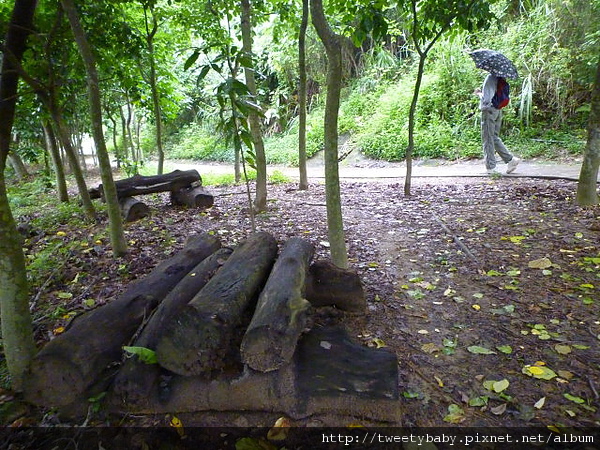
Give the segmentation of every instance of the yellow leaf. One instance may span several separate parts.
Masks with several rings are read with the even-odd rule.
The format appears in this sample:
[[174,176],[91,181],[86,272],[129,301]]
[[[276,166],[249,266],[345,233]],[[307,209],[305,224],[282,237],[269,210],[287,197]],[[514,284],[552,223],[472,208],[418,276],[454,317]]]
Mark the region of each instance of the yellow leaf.
[[169,425],[175,428],[180,437],[184,437],[185,433],[182,421],[178,418],[175,416],[173,416],[170,421]]
[[474,310],[479,311],[481,308],[481,306],[477,304],[473,304],[472,307]]
[[58,327],[53,330],[53,334],[56,335],[62,334],[65,330],[65,327],[61,326],[59,327]]
[[373,338],[372,341],[373,345],[374,343],[375,348],[380,348],[387,347],[387,346],[383,340],[379,338]]
[[552,261],[548,258],[545,257],[540,259],[530,261],[528,264],[529,269],[530,268],[541,269],[547,269],[552,266]]
[[529,372],[533,375],[540,375],[544,373],[544,371],[542,367],[536,366],[532,366],[529,368]]
[[58,236],[62,237],[66,236],[66,233],[63,231],[59,231],[55,234]]
[[286,439],[289,431],[290,425],[291,425],[289,419],[285,417],[281,417],[277,419],[274,425],[267,434],[267,439],[272,440],[280,441]]
[[444,383],[443,382],[439,377],[435,376],[434,377],[434,378],[437,382],[439,387],[444,387]]

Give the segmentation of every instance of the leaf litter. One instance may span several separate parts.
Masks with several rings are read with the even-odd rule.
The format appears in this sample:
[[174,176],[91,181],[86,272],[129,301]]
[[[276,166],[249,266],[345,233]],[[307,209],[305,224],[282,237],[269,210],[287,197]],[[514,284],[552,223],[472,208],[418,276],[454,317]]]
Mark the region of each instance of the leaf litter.
[[[450,423],[468,426],[599,425],[600,354],[597,350],[600,333],[600,214],[597,209],[585,209],[574,206],[575,183],[523,179],[419,178],[413,180],[413,195],[405,198],[401,184],[378,181],[341,182],[345,230],[351,267],[362,277],[369,307],[364,317],[334,313],[364,345],[384,346],[399,355],[399,406],[405,426],[441,426]],[[68,325],[72,312],[79,313],[109,302],[131,281],[148,273],[154,266],[178,250],[191,233],[204,231],[217,234],[226,245],[235,245],[247,236],[251,228],[241,186],[208,188],[216,195],[215,207],[205,211],[170,207],[166,193],[144,197],[151,208],[151,217],[126,225],[127,240],[137,242],[126,257],[114,261],[109,248],[105,221],[88,229],[70,230],[62,236],[39,233],[24,243],[29,255],[56,239],[78,243],[69,254],[59,275],[43,286],[44,280],[34,280],[33,289],[39,296],[34,314],[36,339],[40,345],[52,337],[52,331]],[[308,191],[298,191],[293,182],[269,186],[269,209],[256,217],[258,228],[273,233],[280,243],[293,236],[301,236],[315,243],[317,258],[328,258],[327,224],[323,183],[314,182]],[[531,364],[525,374],[524,361],[544,361],[547,365]],[[554,373],[552,382],[535,376],[541,370],[545,378]],[[71,298],[62,298],[56,292],[71,292]],[[489,390],[482,382],[492,380]]]

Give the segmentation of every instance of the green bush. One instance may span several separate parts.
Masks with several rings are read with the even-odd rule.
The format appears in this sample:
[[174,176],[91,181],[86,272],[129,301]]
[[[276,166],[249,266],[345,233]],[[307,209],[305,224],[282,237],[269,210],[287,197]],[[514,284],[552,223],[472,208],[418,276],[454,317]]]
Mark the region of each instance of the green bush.
[[171,136],[170,141],[166,147],[167,158],[176,159],[204,160],[223,161],[233,161],[234,156],[233,150],[226,146],[224,139],[219,136],[214,132],[195,123],[192,123],[181,129],[177,134]]

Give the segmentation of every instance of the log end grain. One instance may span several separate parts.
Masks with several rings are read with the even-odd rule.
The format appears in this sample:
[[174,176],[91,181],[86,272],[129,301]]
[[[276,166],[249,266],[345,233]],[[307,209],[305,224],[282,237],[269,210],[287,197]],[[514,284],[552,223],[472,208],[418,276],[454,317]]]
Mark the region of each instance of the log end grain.
[[25,378],[23,391],[26,401],[36,405],[50,407],[60,407],[70,404],[76,400],[81,392],[87,387],[87,381],[79,369],[79,367],[71,362],[68,358],[53,354],[38,354],[34,359]]
[[220,320],[217,315],[209,316],[199,316],[195,308],[187,306],[166,326],[157,344],[156,353],[159,364],[164,368],[179,375],[191,376],[196,375],[207,375],[213,370],[222,368],[222,354],[228,352],[227,343],[220,329]]

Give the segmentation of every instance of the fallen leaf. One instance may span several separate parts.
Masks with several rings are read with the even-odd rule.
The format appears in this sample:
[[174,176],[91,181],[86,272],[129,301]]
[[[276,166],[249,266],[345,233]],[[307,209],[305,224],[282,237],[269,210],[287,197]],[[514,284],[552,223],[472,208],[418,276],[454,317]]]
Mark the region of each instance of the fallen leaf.
[[183,424],[181,420],[175,416],[173,416],[170,421],[169,426],[174,427],[180,436],[181,438],[185,435]]
[[554,371],[547,367],[543,366],[538,366],[534,365],[534,366],[527,365],[523,367],[522,372],[527,375],[538,379],[549,380],[553,379],[558,376]]
[[460,406],[455,404],[448,405],[448,414],[442,419],[446,422],[456,424],[463,422],[465,420],[464,411]]
[[578,404],[582,404],[586,402],[585,401],[584,399],[580,397],[574,396],[568,393],[563,394],[563,396],[567,399]]
[[475,397],[469,400],[468,402],[469,406],[475,407],[479,407],[487,405],[489,398],[488,396],[478,396],[480,397]]
[[473,304],[472,307],[474,310],[479,311],[481,308],[481,306],[477,304]]
[[543,397],[537,401],[534,405],[534,408],[539,409],[540,409],[544,406],[546,398],[547,397]]
[[437,382],[439,387],[444,387],[444,383],[443,382],[439,377],[435,376],[434,377],[434,378]]
[[489,355],[490,354],[495,354],[497,353],[493,351],[483,347],[477,346],[471,346],[467,347],[467,349],[470,353],[479,354]]
[[273,427],[268,431],[267,435],[267,439],[277,441],[281,441],[286,439],[291,425],[289,419],[285,417],[279,417],[276,421]]
[[421,347],[422,350],[427,353],[434,353],[440,351],[440,349],[436,344],[432,343],[426,343],[428,344],[423,344]]
[[505,354],[511,354],[513,350],[511,346],[509,345],[503,345],[499,346],[496,346],[496,349]]
[[330,342],[326,341],[321,341],[320,343],[320,347],[325,348],[323,349],[330,350],[332,346],[332,344]]
[[504,379],[499,381],[493,380],[487,380],[483,382],[483,386],[487,389],[494,392],[499,393],[507,389],[510,384],[508,380]]
[[500,406],[490,408],[490,410],[493,414],[497,415],[501,415],[506,411],[507,405],[505,402],[504,404],[498,405]]
[[548,258],[544,257],[536,260],[533,260],[528,263],[528,267],[530,268],[539,269],[547,269],[552,266],[552,261]]
[[558,370],[557,372],[560,377],[565,379],[568,380],[572,379],[574,376],[575,375],[571,372],[566,370]]
[[555,351],[560,354],[562,355],[566,355],[571,353],[572,352],[572,348],[569,345],[557,344],[554,347]]
[[65,327],[61,326],[54,329],[53,332],[54,335],[58,335],[64,333],[65,329]]

